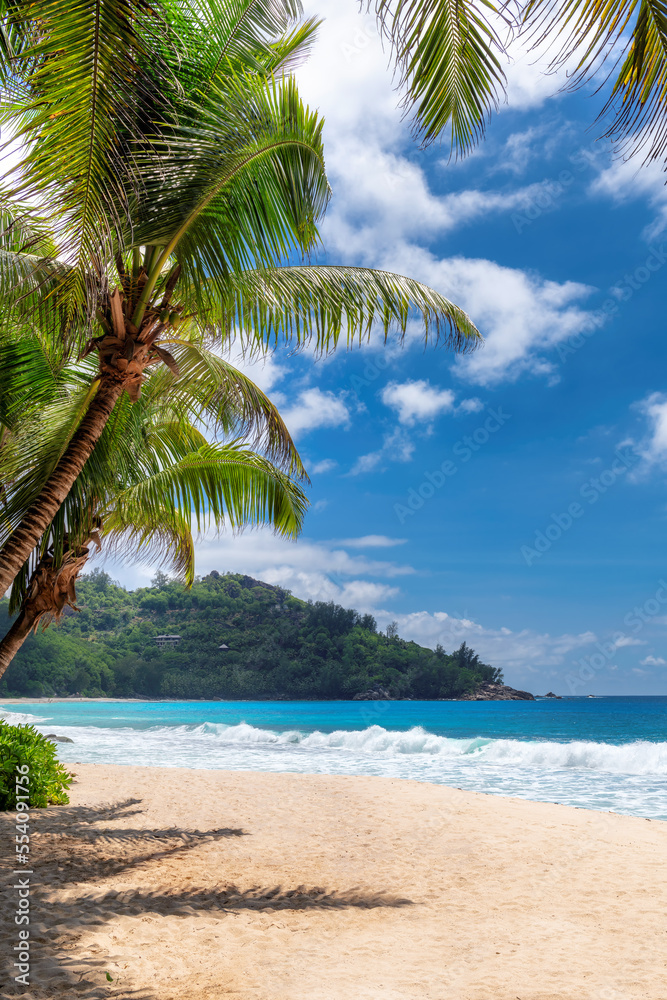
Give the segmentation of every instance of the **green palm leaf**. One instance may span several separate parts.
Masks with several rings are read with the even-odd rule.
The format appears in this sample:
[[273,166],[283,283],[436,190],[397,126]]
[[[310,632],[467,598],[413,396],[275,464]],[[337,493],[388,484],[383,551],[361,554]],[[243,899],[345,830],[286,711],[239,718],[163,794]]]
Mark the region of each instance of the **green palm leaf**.
[[68,280],[75,302],[86,302],[89,291],[85,277],[91,261],[98,259],[108,245],[127,199],[127,158],[123,162],[123,134],[137,129],[137,100],[158,101],[156,88],[137,60],[150,61],[150,41],[155,32],[154,21],[165,24],[143,0],[49,0],[11,8],[9,23],[30,42],[13,61],[14,76],[23,80],[23,91],[3,108],[3,120],[9,124],[13,143],[22,144],[24,150],[13,195],[40,202],[52,219],[58,219],[61,252],[76,266]]
[[219,284],[212,288],[210,279],[182,292],[183,298],[199,311],[214,332],[234,330],[242,342],[257,350],[284,340],[299,346],[313,343],[317,352],[333,350],[342,336],[348,345],[369,338],[374,327],[379,327],[386,340],[392,332],[403,338],[411,318],[421,321],[425,337],[461,352],[472,351],[481,341],[480,334],[464,311],[436,291],[412,279],[392,273],[373,269],[330,265],[303,265],[241,272],[228,276],[223,294],[219,295]]
[[375,11],[384,33],[390,38],[401,86],[405,92],[403,103],[407,113],[414,117],[416,134],[425,144],[433,141],[449,127],[452,146],[462,154],[468,153],[484,134],[487,121],[504,91],[505,78],[500,59],[505,50],[495,25],[503,19],[511,25],[505,5],[484,0],[375,0]]
[[613,120],[604,133],[630,155],[645,149],[647,159],[664,158],[667,147],[667,3],[663,0],[582,0],[567,0],[556,12],[546,0],[530,0],[525,11],[525,25],[537,44],[548,42],[556,49],[551,66],[556,70],[577,55],[577,64],[568,81],[568,88],[578,87],[602,71],[613,77],[620,61],[620,70],[615,79],[610,97],[599,117],[606,118],[612,113]]
[[191,284],[261,263],[276,263],[294,251],[305,252],[317,241],[316,220],[322,215],[330,194],[324,167],[321,119],[302,104],[292,78],[268,84],[245,76],[228,78],[225,88],[217,87],[168,139],[169,158],[142,161],[145,195],[142,213],[134,229],[134,239],[141,244],[157,244],[161,249],[132,320],[137,327],[165,266],[173,254]]
[[190,586],[194,577],[194,549],[187,540],[191,521],[195,520],[199,533],[214,523],[218,531],[226,526],[236,531],[248,524],[269,524],[281,535],[294,538],[300,532],[308,502],[301,488],[262,456],[233,444],[207,445],[170,466],[161,468],[152,475],[118,492],[103,513],[104,536],[111,544],[110,550],[116,557],[128,555],[133,559],[163,563],[169,560]]

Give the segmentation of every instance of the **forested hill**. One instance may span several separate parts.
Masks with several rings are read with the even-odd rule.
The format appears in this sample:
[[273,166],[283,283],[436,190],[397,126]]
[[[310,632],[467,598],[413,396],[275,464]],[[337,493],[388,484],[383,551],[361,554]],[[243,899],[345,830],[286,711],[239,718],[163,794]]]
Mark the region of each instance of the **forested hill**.
[[[141,696],[184,699],[244,699],[279,698],[302,699],[348,699],[373,692],[382,697],[434,699],[458,697],[475,692],[482,684],[501,680],[501,672],[486,665],[465,645],[455,652],[433,651],[398,637],[395,626],[379,633],[374,618],[330,603],[305,603],[285,591],[245,576],[210,573],[189,590],[158,573],[153,586],[129,592],[114,583],[108,575],[98,569],[80,581],[78,591],[80,612],[69,612],[58,625],[29,638],[0,683],[0,696],[23,695]],[[0,635],[9,628],[6,599],[0,605]]]

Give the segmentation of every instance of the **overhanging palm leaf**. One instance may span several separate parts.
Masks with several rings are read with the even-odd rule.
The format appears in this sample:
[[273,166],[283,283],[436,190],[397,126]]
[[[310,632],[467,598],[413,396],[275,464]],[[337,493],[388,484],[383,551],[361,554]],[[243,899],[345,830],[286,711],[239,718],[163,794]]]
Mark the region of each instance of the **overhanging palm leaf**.
[[483,137],[488,119],[504,90],[505,77],[501,64],[504,47],[496,26],[505,19],[507,28],[512,24],[503,4],[481,0],[375,0],[375,11],[384,33],[391,39],[395,62],[405,94],[403,103],[407,113],[414,116],[415,132],[426,145],[450,128],[452,147],[465,155]]
[[[191,532],[190,521],[195,520],[199,533],[214,524],[219,531],[226,526],[236,531],[249,524],[269,524],[280,535],[293,538],[299,533],[307,507],[307,500],[301,488],[261,455],[233,444],[206,445],[170,466],[165,467],[135,484],[119,491],[113,498],[113,504],[103,517],[104,537],[109,539],[116,555],[131,554],[131,558],[171,563],[190,586],[194,578],[194,549],[182,546],[176,530],[177,523],[186,521]],[[165,537],[165,529],[170,526],[170,535]]]
[[[181,389],[166,369],[155,369],[146,380],[146,391],[139,404],[133,406],[126,395],[113,411],[88,462],[51,523],[51,543],[57,556],[63,551],[66,536],[72,541],[72,525],[77,520],[77,507],[85,508],[90,490],[101,496],[109,489],[109,477],[119,483],[126,469],[136,468],[149,445],[152,457],[170,465],[206,445],[205,428],[226,437],[242,435],[251,448],[261,448],[269,462],[279,465],[286,475],[307,478],[297,450],[276,408],[254,383],[230,364],[207,350],[183,343],[174,352],[184,374]],[[85,378],[86,364],[60,374],[58,382],[61,398],[38,410],[31,421],[24,418],[16,432],[13,450],[4,457],[3,474],[7,488],[0,510],[0,541],[10,536],[43,489],[74,436],[90,403],[90,376]]]
[[556,51],[551,64],[555,70],[577,54],[577,63],[568,83],[568,87],[578,87],[611,64],[607,76],[612,76],[620,61],[620,69],[601,117],[613,112],[614,120],[605,133],[631,154],[647,147],[647,159],[664,158],[667,147],[667,3],[663,0],[614,0],[604,3],[599,0],[568,0],[555,11],[547,0],[530,0],[526,8],[525,23],[539,44],[550,41]]
[[342,337],[348,346],[369,338],[373,329],[378,327],[386,340],[392,332],[402,339],[411,319],[419,318],[426,339],[441,343],[461,353],[473,350],[482,338],[465,312],[431,288],[401,275],[373,269],[332,265],[302,265],[244,271],[229,275],[222,295],[206,281],[182,292],[182,300],[201,311],[201,316],[216,330],[226,327],[236,333],[241,343],[255,350],[284,341],[300,346],[313,345],[318,353],[334,349]]
[[143,180],[146,192],[145,205],[133,235],[140,244],[157,244],[160,249],[133,314],[133,324],[140,327],[145,309],[165,265],[173,255],[191,283],[261,263],[274,264],[294,252],[307,252],[317,240],[316,220],[324,213],[330,193],[324,167],[321,118],[301,104],[293,79],[271,83],[242,77],[228,79],[226,88],[216,87],[200,107],[190,107],[187,121],[164,140],[169,158],[143,160]]

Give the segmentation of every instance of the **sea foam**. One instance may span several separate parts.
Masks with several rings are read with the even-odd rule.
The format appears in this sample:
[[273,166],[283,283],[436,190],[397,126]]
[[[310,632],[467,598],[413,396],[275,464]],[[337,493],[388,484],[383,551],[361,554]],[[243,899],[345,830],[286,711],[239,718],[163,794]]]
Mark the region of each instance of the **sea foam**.
[[[376,725],[358,731],[339,730],[329,733],[320,732],[302,733],[296,730],[277,732],[258,728],[244,722],[233,726],[216,723],[205,723],[190,732],[215,737],[227,743],[265,744],[269,745],[292,744],[302,748],[336,749],[383,755],[419,754],[450,757],[477,755],[481,762],[533,767],[551,770],[576,768],[616,773],[662,775],[667,774],[667,743],[640,741],[618,745],[591,741],[561,742],[541,740],[490,739],[479,737],[472,739],[455,739],[430,733],[421,727],[414,727],[404,732],[388,730]],[[174,730],[164,729],[165,734]]]

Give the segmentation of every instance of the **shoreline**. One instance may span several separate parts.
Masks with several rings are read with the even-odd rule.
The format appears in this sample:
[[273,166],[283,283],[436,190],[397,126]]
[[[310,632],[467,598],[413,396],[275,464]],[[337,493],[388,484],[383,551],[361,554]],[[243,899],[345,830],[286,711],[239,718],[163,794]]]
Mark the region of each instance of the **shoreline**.
[[[38,696],[38,697],[0,698],[0,706],[13,704],[90,703],[112,703],[191,704],[241,704],[250,703],[254,704],[317,703],[325,704],[350,703],[357,705],[365,701],[350,699],[224,699],[220,698],[210,699],[191,699],[108,697],[55,697]],[[395,704],[415,702],[434,703],[467,703],[474,704],[485,703],[489,701],[519,703],[526,700],[457,698],[458,699],[388,699],[373,703],[388,703]],[[665,696],[659,695],[636,696],[624,695],[615,695],[611,696],[599,695],[593,696],[589,695],[575,696],[564,695],[551,698],[543,695],[533,695],[534,701],[583,700],[590,698],[602,699],[607,697],[620,698],[636,697],[648,699]]]
[[[664,999],[667,953],[662,918],[667,902],[667,887],[656,876],[667,852],[667,826],[659,822],[391,778],[78,764],[68,806],[33,811],[31,822],[37,890],[31,998],[45,1000],[55,988],[61,997],[163,1000],[293,1000],[297,995],[320,1000],[516,1000]],[[9,817],[0,813],[5,839]]]

